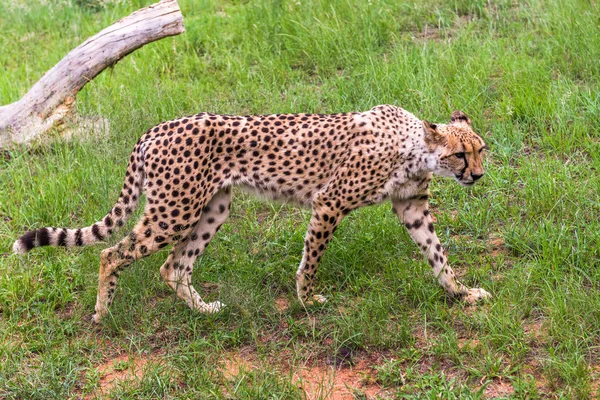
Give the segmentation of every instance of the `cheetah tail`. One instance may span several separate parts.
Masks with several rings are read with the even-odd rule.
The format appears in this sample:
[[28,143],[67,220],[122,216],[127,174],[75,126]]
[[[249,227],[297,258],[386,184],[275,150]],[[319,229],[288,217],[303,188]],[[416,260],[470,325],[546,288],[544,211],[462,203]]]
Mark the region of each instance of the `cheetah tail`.
[[45,227],[27,232],[14,242],[13,253],[23,254],[36,247],[47,246],[62,246],[68,248],[96,243],[108,237],[125,224],[138,204],[143,187],[144,175],[143,146],[138,142],[135,147],[128,164],[125,182],[117,202],[104,218],[88,227],[75,229]]

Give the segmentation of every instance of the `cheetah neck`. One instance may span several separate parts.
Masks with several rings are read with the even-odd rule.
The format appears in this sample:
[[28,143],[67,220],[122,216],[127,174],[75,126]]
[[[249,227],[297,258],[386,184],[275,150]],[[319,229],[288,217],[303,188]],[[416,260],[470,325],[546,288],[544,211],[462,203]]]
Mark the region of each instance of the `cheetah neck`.
[[438,166],[439,160],[440,155],[436,152],[432,152],[434,153],[425,153],[422,158],[422,162],[426,165],[428,171],[432,172],[436,170]]

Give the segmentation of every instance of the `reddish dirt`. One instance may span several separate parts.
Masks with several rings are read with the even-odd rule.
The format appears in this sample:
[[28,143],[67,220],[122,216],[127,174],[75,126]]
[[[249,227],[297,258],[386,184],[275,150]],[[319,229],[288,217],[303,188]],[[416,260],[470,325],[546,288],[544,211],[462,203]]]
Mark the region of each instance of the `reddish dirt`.
[[524,333],[532,339],[539,341],[543,341],[545,336],[545,327],[542,319],[538,319],[533,321],[525,321],[523,324]]
[[591,367],[590,376],[591,374],[591,397],[595,399],[600,398],[600,365],[595,365]]
[[255,368],[256,361],[254,356],[251,352],[251,350],[240,349],[240,352],[230,352],[224,359],[221,369],[226,379],[230,380],[234,378],[241,373],[245,372],[249,372]]
[[323,365],[318,365],[311,367],[306,366],[301,368],[293,374],[293,381],[304,393],[306,400],[319,399],[342,400],[354,400],[358,394],[365,395],[368,399],[383,398],[389,398],[390,394],[386,392],[374,379],[375,373],[368,360],[363,359],[356,362],[354,366],[348,367],[338,367]]
[[505,244],[503,239],[499,237],[493,237],[488,240],[487,244],[488,250],[489,250],[492,257],[496,257],[502,255],[506,255],[507,251],[504,245]]
[[278,311],[282,313],[284,312],[289,308],[290,304],[289,300],[285,297],[280,297],[274,300],[275,306],[275,307]]
[[[383,398],[389,398],[389,394],[375,381],[376,372],[372,367],[371,359],[360,359],[355,361],[354,365],[338,367],[331,365],[326,361],[321,360],[308,362],[294,368],[291,374],[293,383],[303,392],[306,400],[318,399],[347,400],[355,399],[357,394],[364,394],[368,399]],[[224,377],[229,380],[233,379],[237,376],[251,371],[256,368],[262,368],[261,363],[250,348],[243,348],[238,352],[231,352],[225,357],[221,367]],[[289,374],[292,367],[285,362],[285,357],[279,360],[272,360],[268,362],[270,367],[281,370],[283,374]]]
[[475,349],[480,345],[480,341],[478,339],[460,338],[458,340],[458,348],[462,350],[465,349],[470,349],[474,350]]
[[494,399],[502,397],[507,397],[514,394],[514,389],[511,383],[506,381],[499,380],[491,383],[487,386],[483,393],[486,397],[490,399]]
[[[322,399],[342,400],[358,398],[375,399],[393,398],[393,389],[386,390],[378,383],[376,367],[382,364],[391,354],[351,354],[342,360],[315,354],[299,364],[294,364],[292,355],[284,349],[276,358],[260,359],[253,347],[243,347],[230,352],[224,357],[220,368],[226,380],[230,381],[257,368],[270,368],[280,372],[282,376],[288,376],[304,395],[305,400]],[[149,365],[160,364],[159,353],[146,356],[120,354],[95,367],[100,378],[97,390],[83,398],[90,399],[103,397],[121,381],[136,380],[142,379]],[[431,373],[432,369],[442,370],[449,379],[455,379],[459,382],[465,382],[469,378],[449,360],[423,354],[418,363],[418,370],[422,373]],[[549,381],[543,373],[543,367],[539,362],[542,354],[532,354],[523,367],[522,373],[532,376],[542,398],[551,395],[557,383]],[[484,397],[490,399],[513,396],[516,390],[507,379],[499,378],[492,381],[483,392]],[[523,330],[533,343],[544,343],[545,333],[544,319],[534,317],[523,322]],[[415,323],[413,329],[416,348],[424,350],[429,348],[438,335],[435,330],[425,329],[424,325]],[[477,338],[464,333],[458,335],[458,345],[461,350],[476,351],[481,344]],[[598,397],[600,390],[600,366],[591,365],[591,394]],[[282,312],[290,305],[286,297],[281,297],[274,300],[276,308]],[[459,332],[464,330],[458,327]]]
[[112,390],[119,382],[131,380],[138,380],[142,379],[146,366],[151,363],[160,363],[155,355],[149,356],[139,356],[141,355],[131,356],[126,354],[122,354],[112,358],[101,364],[95,368],[100,376],[99,385],[96,391],[84,397],[84,399],[90,399],[102,397]]
[[75,309],[75,303],[67,303],[63,308],[59,309],[56,311],[56,315],[60,318],[66,320],[71,318]]

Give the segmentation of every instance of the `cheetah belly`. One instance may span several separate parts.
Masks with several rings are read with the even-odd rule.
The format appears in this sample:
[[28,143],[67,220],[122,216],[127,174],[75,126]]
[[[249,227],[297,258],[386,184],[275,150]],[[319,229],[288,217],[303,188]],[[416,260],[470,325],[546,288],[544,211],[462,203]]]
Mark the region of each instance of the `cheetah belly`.
[[248,184],[241,184],[237,186],[244,191],[262,199],[269,201],[273,201],[286,204],[289,203],[304,207],[310,207],[311,203],[310,198],[302,197],[295,194],[283,193],[276,188],[270,187],[259,187]]

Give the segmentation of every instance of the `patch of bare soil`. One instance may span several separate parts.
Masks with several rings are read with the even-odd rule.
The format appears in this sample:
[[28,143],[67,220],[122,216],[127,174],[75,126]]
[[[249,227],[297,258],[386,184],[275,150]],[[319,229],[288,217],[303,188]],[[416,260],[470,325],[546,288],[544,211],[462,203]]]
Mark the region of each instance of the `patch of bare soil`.
[[535,384],[539,394],[546,397],[555,392],[556,384],[550,381],[544,376],[542,372],[542,368],[536,360],[530,360],[523,368],[522,372],[527,375],[531,375],[535,381]]
[[252,349],[247,348],[243,348],[236,352],[232,351],[225,356],[221,369],[226,379],[230,380],[234,378],[242,372],[250,371],[256,368],[257,361]]
[[591,394],[594,399],[600,398],[600,365],[595,365],[591,366]]
[[525,321],[523,324],[523,328],[524,332],[530,339],[533,343],[531,344],[539,344],[544,342],[546,335],[546,329],[543,319],[538,319],[533,321]]
[[[293,383],[303,392],[305,400],[320,399],[343,400],[355,399],[357,395],[366,396],[367,399],[380,399],[391,398],[389,393],[385,391],[377,382],[372,359],[363,358],[356,360],[351,364],[345,361],[342,366],[331,365],[331,361],[315,360],[303,364],[294,368],[286,361],[287,357],[283,356],[279,360],[269,360],[270,367],[280,370],[284,373],[291,373]],[[260,362],[251,348],[243,348],[238,351],[232,351],[225,357],[220,369],[226,379],[230,380],[241,374],[260,368]]]
[[485,397],[489,399],[493,399],[510,396],[514,394],[514,389],[511,383],[503,380],[499,380],[491,383],[486,387],[483,393]]
[[480,345],[480,341],[477,339],[463,338],[459,338],[458,341],[458,348],[462,350],[474,350]]
[[503,239],[499,237],[491,237],[487,242],[487,247],[490,252],[491,257],[497,257],[501,255],[506,255],[507,251],[504,245],[505,244]]
[[274,300],[275,306],[276,309],[281,313],[285,312],[288,309],[290,305],[288,298],[284,297],[279,297]]
[[533,377],[535,381],[536,387],[540,395],[547,397],[554,393],[556,388],[556,383],[548,379],[543,372],[543,366],[539,361],[546,358],[546,352],[543,348],[547,341],[547,327],[544,323],[543,317],[531,320],[523,321],[523,329],[525,334],[529,339],[529,343],[531,347],[530,354],[523,368],[522,372]]
[[142,355],[131,356],[126,354],[122,354],[112,358],[101,364],[95,368],[100,377],[99,384],[97,391],[86,396],[85,399],[90,399],[102,397],[112,390],[119,382],[136,379],[141,380],[146,369],[149,364],[161,363],[158,359],[157,355],[141,356]]
[[75,309],[75,303],[71,302],[72,303],[67,303],[64,307],[57,310],[56,311],[56,315],[60,318],[64,320],[67,320],[71,318]]
[[293,381],[304,393],[306,400],[319,399],[344,400],[353,400],[359,395],[366,396],[367,399],[386,398],[391,398],[389,393],[384,390],[376,381],[373,377],[377,374],[370,364],[369,360],[361,359],[356,362],[353,366],[343,367],[337,367],[329,365],[317,365],[310,367],[305,366],[301,368],[293,374]]

